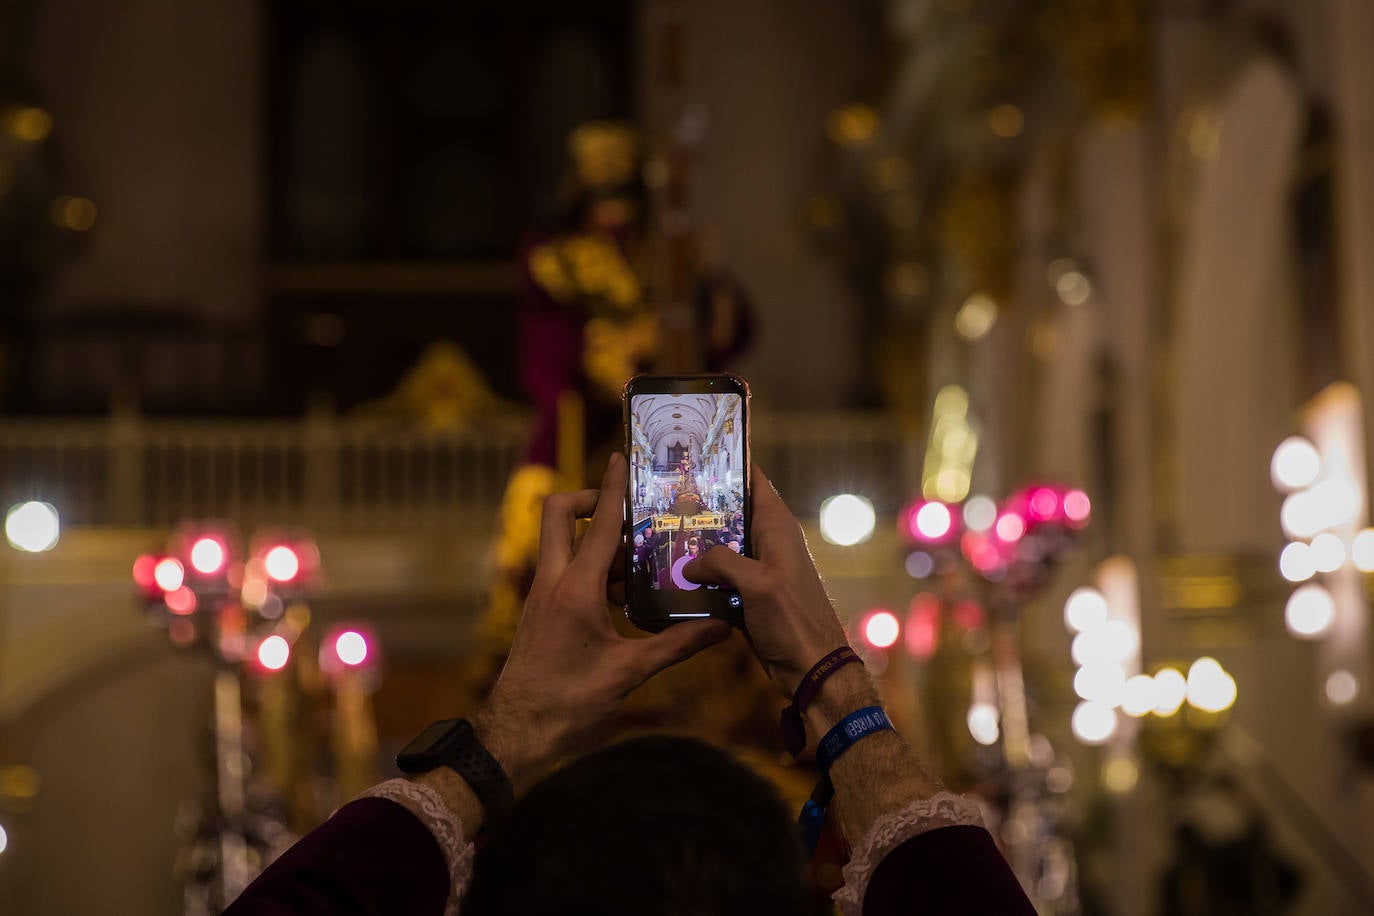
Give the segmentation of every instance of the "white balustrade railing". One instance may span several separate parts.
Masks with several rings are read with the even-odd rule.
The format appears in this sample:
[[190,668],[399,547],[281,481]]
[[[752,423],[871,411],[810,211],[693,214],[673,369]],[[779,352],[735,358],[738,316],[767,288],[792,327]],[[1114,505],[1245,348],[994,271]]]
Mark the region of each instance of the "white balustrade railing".
[[[524,453],[528,427],[524,417],[507,418],[464,432],[436,432],[333,419],[171,421],[119,416],[105,420],[0,419],[0,497],[6,505],[25,499],[44,499],[58,506],[65,525],[167,527],[188,519],[226,519],[240,525],[281,524],[344,531],[412,529],[437,530],[489,524],[510,473]],[[754,455],[799,516],[813,515],[822,498],[837,492],[860,492],[870,497],[881,512],[892,512],[911,489],[921,442],[903,433],[887,415],[850,413],[756,415],[752,432]]]

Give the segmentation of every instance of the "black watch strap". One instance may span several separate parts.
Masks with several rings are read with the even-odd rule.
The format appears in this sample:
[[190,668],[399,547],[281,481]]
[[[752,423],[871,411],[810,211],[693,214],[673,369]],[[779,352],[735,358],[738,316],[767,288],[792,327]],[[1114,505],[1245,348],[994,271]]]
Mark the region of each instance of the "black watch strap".
[[434,722],[396,756],[398,769],[407,774],[427,772],[446,765],[464,779],[482,804],[485,818],[492,821],[509,810],[514,801],[512,785],[499,763],[478,740],[469,721],[461,718]]

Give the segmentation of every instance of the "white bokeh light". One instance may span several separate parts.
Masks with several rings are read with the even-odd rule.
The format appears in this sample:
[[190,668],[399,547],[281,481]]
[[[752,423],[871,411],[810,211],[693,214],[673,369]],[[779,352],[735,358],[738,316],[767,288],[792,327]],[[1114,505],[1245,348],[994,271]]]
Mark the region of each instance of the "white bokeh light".
[[1327,631],[1333,622],[1335,614],[1334,600],[1325,587],[1315,584],[1307,584],[1296,589],[1288,599],[1285,609],[1285,624],[1290,633],[1299,638],[1309,639],[1319,637]]
[[872,536],[875,526],[876,516],[872,503],[866,498],[853,494],[841,494],[826,499],[820,506],[819,523],[822,536],[827,542],[841,546],[852,546],[866,541]]
[[1229,708],[1235,701],[1237,694],[1236,682],[1214,658],[1203,656],[1194,661],[1189,670],[1186,682],[1186,698],[1189,704],[1199,709],[1210,712],[1219,712]]
[[269,550],[263,558],[263,569],[270,578],[278,582],[288,582],[295,578],[300,569],[299,557],[293,549],[285,545],[280,545]]
[[1279,570],[1284,579],[1290,582],[1301,582],[1310,579],[1316,572],[1315,564],[1308,544],[1299,541],[1288,544],[1281,553],[1279,559]]
[[290,654],[290,645],[286,639],[280,635],[270,635],[259,644],[257,655],[259,663],[266,669],[275,671],[283,668],[289,660]]
[[1125,683],[1122,696],[1121,708],[1126,713],[1134,717],[1141,717],[1152,711],[1156,704],[1156,692],[1154,678],[1146,674],[1137,674],[1128,679]]
[[190,554],[190,561],[193,568],[198,572],[205,575],[210,575],[220,570],[225,561],[226,553],[222,543],[213,537],[202,537],[193,544]]
[[873,646],[879,648],[888,648],[896,643],[900,633],[900,624],[896,617],[890,611],[877,611],[868,616],[864,623],[863,631],[865,639]]
[[180,588],[184,581],[184,569],[180,561],[173,558],[164,558],[155,565],[154,572],[154,580],[158,587],[166,592],[173,592]]
[[1334,572],[1344,564],[1346,557],[1345,545],[1339,536],[1331,532],[1324,532],[1314,537],[1310,546],[1310,555],[1315,571],[1326,573]]
[[1106,742],[1116,730],[1118,718],[1116,712],[1113,708],[1100,703],[1085,701],[1078,704],[1071,717],[1071,729],[1076,738],[1085,744],[1096,745]]
[[1185,701],[1187,693],[1187,683],[1182,673],[1171,667],[1166,667],[1155,673],[1153,688],[1155,703],[1152,711],[1161,716],[1166,717],[1175,715]]
[[998,311],[995,301],[988,295],[981,293],[975,293],[967,298],[955,316],[955,330],[960,337],[969,342],[975,342],[987,336],[997,321]]
[[6,516],[5,530],[8,541],[12,547],[25,552],[37,553],[49,550],[55,546],[60,536],[59,516],[55,507],[48,503],[39,501],[28,501],[11,507]]
[[1282,492],[1289,492],[1306,487],[1315,482],[1321,471],[1321,459],[1316,447],[1306,439],[1296,435],[1283,441],[1276,449],[1271,460],[1271,479],[1275,487]]
[[1337,528],[1353,520],[1359,509],[1360,499],[1358,488],[1349,480],[1337,477],[1321,481],[1308,489],[1292,493],[1284,500],[1280,512],[1280,522],[1283,529],[1290,537],[1308,539],[1322,531]]
[[1284,500],[1280,509],[1280,524],[1286,535],[1295,538],[1308,538],[1320,530],[1320,526],[1314,516],[1314,510],[1310,496],[1306,491],[1290,493]]
[[913,533],[926,539],[935,540],[945,537],[949,533],[953,523],[952,515],[948,506],[938,501],[933,501],[923,504],[917,511],[912,520]]
[[1343,669],[1338,669],[1330,674],[1327,678],[1324,686],[1326,697],[1332,704],[1340,706],[1346,705],[1353,701],[1358,693],[1358,681],[1350,671]]
[[1091,283],[1083,273],[1077,270],[1070,270],[1061,274],[1055,285],[1057,295],[1064,304],[1073,307],[1081,305],[1091,297]]
[[1366,572],[1374,572],[1374,528],[1366,528],[1356,535],[1351,544],[1350,555],[1352,562],[1359,571]]
[[0,826],[0,853],[4,853],[8,845],[8,836],[3,826]]
[[1133,653],[1138,643],[1137,637],[1131,627],[1122,620],[1110,619],[1080,632],[1071,643],[1071,656],[1080,666],[1102,662],[1121,663]]
[[1100,703],[1109,707],[1121,706],[1126,683],[1126,675],[1121,665],[1113,662],[1095,662],[1086,665],[1079,669],[1074,678],[1073,685],[1075,692],[1081,699]]
[[1106,622],[1109,611],[1107,600],[1097,588],[1081,587],[1071,593],[1065,603],[1064,610],[1064,621],[1067,627],[1075,632],[1080,632],[1100,626]]
[[964,504],[963,515],[965,526],[970,530],[977,532],[983,532],[989,530],[995,522],[997,517],[997,504],[987,496],[978,495],[972,497]]
[[995,744],[1001,735],[996,707],[992,703],[980,702],[971,705],[967,715],[967,725],[972,736],[979,744],[987,746]]
[[368,645],[364,636],[357,631],[349,630],[340,634],[335,641],[335,650],[340,660],[349,665],[354,666],[360,665],[366,660],[368,653]]

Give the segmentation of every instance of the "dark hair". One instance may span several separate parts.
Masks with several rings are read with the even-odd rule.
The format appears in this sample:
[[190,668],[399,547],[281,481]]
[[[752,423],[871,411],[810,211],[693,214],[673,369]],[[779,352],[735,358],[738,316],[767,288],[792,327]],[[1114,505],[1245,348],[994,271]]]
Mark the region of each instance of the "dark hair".
[[630,740],[582,758],[534,786],[489,833],[476,855],[472,880],[462,906],[463,916],[553,916],[752,916],[756,914],[803,914],[811,911],[801,852],[790,818],[774,786],[724,752],[694,739],[651,736]]

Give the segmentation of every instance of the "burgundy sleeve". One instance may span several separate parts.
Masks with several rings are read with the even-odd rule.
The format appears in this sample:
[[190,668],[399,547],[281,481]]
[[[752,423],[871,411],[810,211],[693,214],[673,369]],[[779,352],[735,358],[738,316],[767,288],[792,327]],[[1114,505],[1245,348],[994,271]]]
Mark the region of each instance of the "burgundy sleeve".
[[863,903],[863,916],[890,916],[919,913],[923,916],[1036,916],[1034,908],[985,828],[970,826],[950,826],[917,834],[889,852],[876,867],[867,887]]
[[442,851],[430,832],[413,814],[394,802],[378,798],[363,798],[349,803],[275,860],[225,912],[224,916],[309,916],[315,914],[441,916],[448,900],[450,880]]

